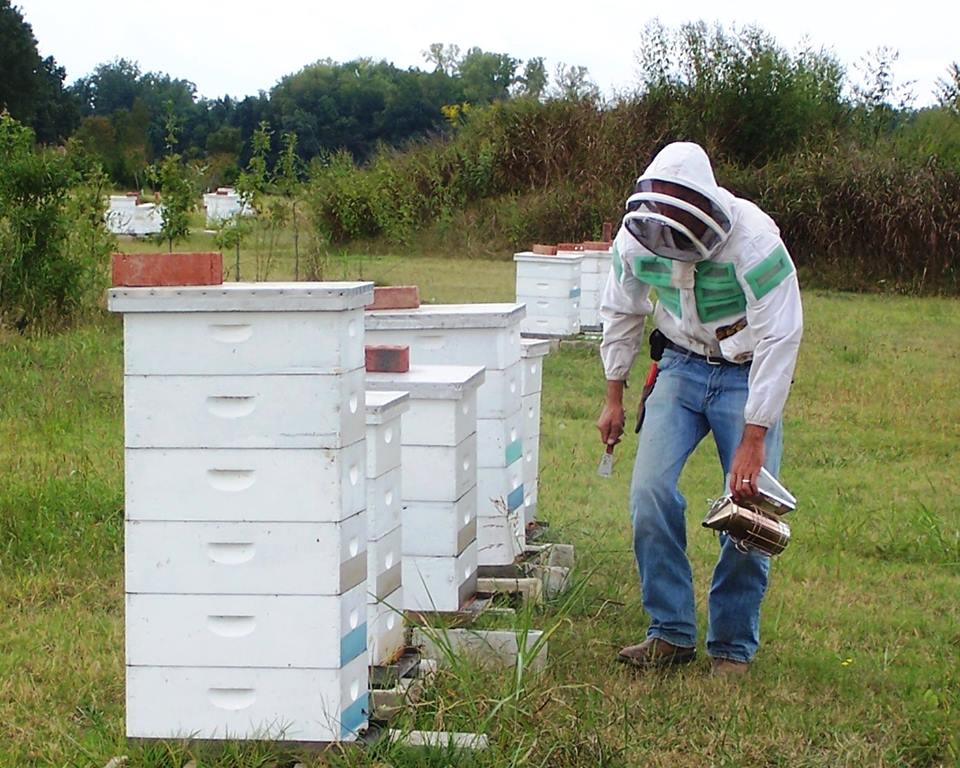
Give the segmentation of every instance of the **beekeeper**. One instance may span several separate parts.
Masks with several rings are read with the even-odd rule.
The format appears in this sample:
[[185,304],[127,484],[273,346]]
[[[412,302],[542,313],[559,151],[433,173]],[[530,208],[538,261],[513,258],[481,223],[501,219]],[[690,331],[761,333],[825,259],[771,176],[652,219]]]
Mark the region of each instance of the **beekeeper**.
[[[600,302],[603,333],[601,352],[607,383],[606,403],[597,425],[607,446],[620,442],[625,422],[623,392],[640,344],[646,316],[652,313],[658,330],[651,336],[651,357],[661,356],[656,382],[644,406],[630,496],[634,547],[642,588],[643,605],[650,618],[646,641],[622,649],[617,660],[645,670],[690,662],[695,658],[696,618],[691,568],[686,553],[685,500],[678,490],[678,478],[691,452],[708,432],[713,434],[723,471],[734,497],[755,492],[760,467],[778,475],[782,443],[782,414],[792,379],[802,332],[802,311],[796,270],[774,222],[758,206],[718,186],[705,150],[693,143],[673,143],[662,149],[638,180],[612,248],[612,268]],[[709,596],[709,621],[706,647],[715,673],[736,675],[746,671],[758,648],[760,606],[767,584],[769,559],[761,554],[742,552],[723,534]]]

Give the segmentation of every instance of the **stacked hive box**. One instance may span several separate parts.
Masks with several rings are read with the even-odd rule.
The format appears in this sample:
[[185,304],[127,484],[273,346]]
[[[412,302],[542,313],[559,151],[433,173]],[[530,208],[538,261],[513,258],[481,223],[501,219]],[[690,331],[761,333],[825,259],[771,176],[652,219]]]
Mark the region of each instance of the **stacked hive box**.
[[478,562],[480,566],[509,564],[523,551],[525,536],[523,509],[523,466],[520,326],[525,314],[524,307],[514,304],[467,304],[463,305],[425,305],[416,309],[375,311],[366,313],[367,343],[409,345],[412,359],[419,364],[462,365],[484,365],[487,375],[477,394],[478,489],[479,499],[477,530]]
[[371,283],[234,284],[212,287],[120,288],[109,291],[109,309],[124,314],[125,376],[127,732],[130,737],[267,738],[314,741],[352,740],[365,725],[367,704],[365,460],[363,306],[373,300]]
[[409,397],[407,392],[366,392],[367,501],[366,508],[368,527],[368,576],[367,641],[371,665],[378,666],[390,663],[404,647],[402,611],[402,540],[401,417],[409,408]]
[[477,389],[484,380],[484,368],[475,366],[414,366],[406,373],[367,373],[367,388],[372,391],[407,391],[410,407],[402,420],[402,564],[403,606],[406,610],[451,612],[459,610],[476,591],[477,548],[476,544],[477,476]]
[[589,250],[585,249],[582,253],[581,272],[580,317],[581,330],[597,331],[601,329],[601,323],[599,315],[600,300],[607,276],[610,271],[611,258],[609,250]]
[[523,404],[524,424],[523,436],[524,442],[524,468],[523,472],[524,492],[524,524],[529,525],[535,521],[538,491],[539,450],[543,357],[549,353],[550,342],[546,340],[524,339],[522,343],[523,371],[521,386]]
[[538,255],[531,252],[515,253],[517,302],[527,305],[527,314],[521,328],[524,335],[539,336],[568,336],[580,333],[580,283],[582,252],[559,252],[555,255]]

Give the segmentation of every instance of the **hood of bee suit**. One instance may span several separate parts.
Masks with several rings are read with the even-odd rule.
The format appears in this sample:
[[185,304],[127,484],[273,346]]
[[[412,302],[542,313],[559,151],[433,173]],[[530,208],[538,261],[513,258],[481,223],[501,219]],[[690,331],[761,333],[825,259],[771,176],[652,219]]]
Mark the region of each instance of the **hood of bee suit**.
[[[687,142],[675,142],[660,151],[637,181],[635,191],[626,204],[625,224],[633,236],[655,253],[680,261],[697,261],[709,258],[723,245],[731,229],[732,213],[715,179],[709,158],[698,144]],[[655,182],[663,182],[685,188],[688,192],[681,190],[664,191],[663,185]]]

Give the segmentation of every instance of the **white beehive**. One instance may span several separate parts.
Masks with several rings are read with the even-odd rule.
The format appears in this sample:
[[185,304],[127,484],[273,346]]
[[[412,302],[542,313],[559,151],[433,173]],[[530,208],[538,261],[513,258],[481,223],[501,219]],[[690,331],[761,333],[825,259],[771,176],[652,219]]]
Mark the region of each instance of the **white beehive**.
[[363,653],[342,668],[307,668],[127,666],[127,732],[140,738],[253,739],[296,741],[353,741],[358,731],[366,727],[369,706],[367,657]]
[[124,313],[125,349],[127,732],[130,737],[263,738],[312,741],[352,740],[367,723],[367,537],[362,308],[373,299],[370,283],[233,284],[220,286],[110,289],[109,309]]
[[[407,373],[367,373],[368,391],[405,391],[409,393],[409,409],[402,419],[402,488],[404,507],[401,528],[403,607],[407,610],[434,611],[456,611],[475,592],[476,564],[475,528],[461,522],[470,505],[464,499],[477,491],[477,432],[476,408],[477,390],[484,381],[484,368],[477,366],[413,365]],[[407,521],[424,532],[411,552],[405,548],[410,539],[406,531]],[[416,584],[407,583],[408,574],[415,574]],[[456,574],[469,574],[461,580]],[[416,516],[411,522],[410,509]]]
[[563,252],[550,256],[523,252],[515,254],[517,302],[527,305],[527,313],[521,327],[524,335],[545,336],[560,336],[573,335],[579,332],[580,292],[582,252]]
[[401,587],[402,535],[401,526],[397,526],[386,534],[376,540],[369,541],[367,547],[368,568],[367,581],[368,603],[375,603],[386,598]]
[[584,250],[582,254],[581,275],[580,312],[580,324],[582,330],[597,331],[601,329],[601,322],[599,317],[600,299],[611,265],[611,254],[609,250]]
[[384,665],[393,660],[404,647],[401,580],[402,570],[402,512],[403,508],[401,462],[402,417],[409,409],[409,395],[405,392],[368,392],[366,396],[367,495],[368,547],[367,639],[370,663],[375,666]]
[[478,494],[482,513],[478,514],[477,529],[478,556],[480,565],[504,565],[512,563],[523,551],[525,543],[525,523],[523,507],[524,494],[523,481],[523,461],[522,457],[507,467],[478,468]]
[[[477,517],[503,518],[513,493],[513,501],[523,497],[504,468],[522,462],[522,374],[520,326],[526,311],[519,304],[485,304],[425,305],[415,309],[380,310],[366,313],[366,330],[368,343],[409,345],[412,358],[418,363],[448,365],[482,365],[486,367],[485,379],[478,392],[476,414],[477,448],[477,465],[480,469],[501,470],[497,476],[501,486],[485,486],[478,500]],[[480,566],[505,564],[508,549],[479,547]],[[435,415],[418,422],[417,428],[428,433],[415,442],[436,445],[435,438],[426,439],[436,424],[440,428],[450,430],[448,425]],[[419,451],[416,456],[419,463],[445,460],[438,452]],[[523,538],[522,519],[514,518],[518,537]],[[435,493],[432,501],[441,501]]]
[[477,539],[477,489],[475,485],[456,501],[407,501],[403,509],[402,537],[404,555],[421,556],[432,556],[436,551],[461,553]]
[[457,557],[405,556],[403,562],[404,601],[406,609],[431,612],[455,612],[465,605],[476,592],[477,580],[477,542],[473,542]]
[[249,205],[243,203],[239,194],[234,188],[226,187],[220,187],[215,192],[203,194],[203,203],[206,215],[206,222],[208,226],[213,226],[231,218],[242,215],[252,215],[252,211]]
[[368,653],[371,665],[379,666],[388,664],[395,660],[405,646],[403,607],[403,588],[401,587],[382,600],[367,604],[367,641]]
[[550,351],[550,342],[545,340],[523,339],[523,374],[522,378],[524,455],[523,463],[524,511],[524,521],[527,526],[536,520],[539,468],[539,448],[541,413],[540,409],[541,401],[543,366],[544,358]]

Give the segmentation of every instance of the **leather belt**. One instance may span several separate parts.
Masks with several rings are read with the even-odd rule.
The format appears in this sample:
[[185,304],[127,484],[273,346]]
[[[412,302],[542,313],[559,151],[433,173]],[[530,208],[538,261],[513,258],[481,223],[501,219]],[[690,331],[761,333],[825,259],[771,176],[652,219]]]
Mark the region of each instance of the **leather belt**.
[[714,357],[701,355],[673,342],[668,338],[665,337],[665,347],[685,356],[704,362],[710,365],[738,367],[750,365],[752,361],[749,360],[742,363],[737,363],[727,360],[721,356]]

